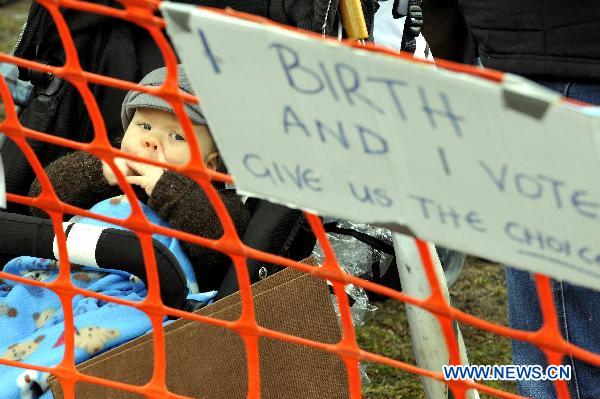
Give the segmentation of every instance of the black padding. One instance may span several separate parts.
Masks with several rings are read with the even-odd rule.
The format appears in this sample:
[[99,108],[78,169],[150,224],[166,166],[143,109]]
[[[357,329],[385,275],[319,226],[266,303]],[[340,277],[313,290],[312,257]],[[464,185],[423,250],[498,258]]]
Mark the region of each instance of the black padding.
[[[28,161],[18,146],[12,140],[7,139],[0,150],[0,155],[5,166],[5,176],[6,192],[26,196],[33,180],[35,179],[35,174]],[[7,207],[9,212],[14,213],[29,214],[28,207],[19,203],[8,202]],[[37,153],[43,145],[41,142],[32,140],[28,141],[33,151]]]
[[[0,212],[0,254],[12,257],[21,256],[29,256],[50,259],[54,259],[53,247],[54,231],[50,220],[4,212]],[[96,245],[95,254],[96,263],[102,268],[126,271],[137,276],[148,286],[147,276],[140,243],[138,238],[133,232],[111,228],[106,228],[101,234]],[[183,308],[188,292],[185,276],[176,258],[162,243],[153,239],[162,300],[165,305],[175,308]]]
[[[250,209],[254,208],[253,214],[243,236],[244,243],[252,248],[278,255],[284,255],[297,232],[304,217],[301,211],[276,204],[263,200],[251,199],[252,203],[249,204]],[[220,299],[239,290],[235,268],[233,264],[228,270],[216,298]],[[268,264],[249,258],[247,261],[251,282],[259,281],[259,270],[264,266],[269,275],[281,268]]]
[[[140,278],[148,287],[148,280],[141,245],[139,239],[133,232],[112,228],[107,228],[101,234],[97,243],[95,255],[96,261],[99,267],[109,269],[116,269],[128,272]],[[167,306],[178,308],[184,305],[188,292],[185,276],[175,256],[165,245],[153,238],[162,302]]]
[[0,212],[0,231],[2,233],[0,237],[0,254],[12,256],[19,256],[26,255],[35,257],[53,259],[53,249],[54,231],[50,220],[4,212]]

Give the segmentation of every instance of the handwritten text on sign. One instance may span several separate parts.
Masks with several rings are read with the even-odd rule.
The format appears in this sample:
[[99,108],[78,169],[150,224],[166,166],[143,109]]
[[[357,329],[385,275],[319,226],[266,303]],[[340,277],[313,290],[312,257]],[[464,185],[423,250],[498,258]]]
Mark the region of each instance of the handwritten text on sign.
[[[196,89],[218,145],[241,192],[310,210],[373,224],[409,226],[418,236],[447,246],[592,287],[600,287],[600,167],[597,142],[600,136],[600,118],[585,114],[579,107],[562,103],[557,96],[508,74],[502,84],[383,55],[347,48],[274,27],[257,24],[190,7],[163,3],[170,33]],[[189,19],[180,16],[191,12]]]

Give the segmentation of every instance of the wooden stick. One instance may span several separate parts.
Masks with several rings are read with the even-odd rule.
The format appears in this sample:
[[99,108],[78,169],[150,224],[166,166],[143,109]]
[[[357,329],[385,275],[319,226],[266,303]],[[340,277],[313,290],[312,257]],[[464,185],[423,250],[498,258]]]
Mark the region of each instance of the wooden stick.
[[342,21],[342,23],[348,37],[356,40],[363,39],[368,39],[368,32],[360,0],[340,0],[340,10]]

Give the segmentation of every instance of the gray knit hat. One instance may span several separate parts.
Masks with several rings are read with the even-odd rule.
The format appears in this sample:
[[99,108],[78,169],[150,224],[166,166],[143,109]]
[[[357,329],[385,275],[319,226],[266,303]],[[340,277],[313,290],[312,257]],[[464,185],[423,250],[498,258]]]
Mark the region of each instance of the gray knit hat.
[[[124,130],[126,130],[137,108],[149,108],[174,113],[174,111],[170,104],[164,99],[145,93],[133,90],[127,93],[124,99],[121,110],[121,117]],[[144,86],[160,86],[164,83],[166,76],[166,66],[152,71],[141,80],[140,84]],[[184,108],[186,113],[191,120],[193,124],[199,125],[207,123],[198,105],[194,104],[185,103]],[[178,67],[178,81],[180,89],[190,94],[194,95],[191,85],[183,70],[181,63]]]

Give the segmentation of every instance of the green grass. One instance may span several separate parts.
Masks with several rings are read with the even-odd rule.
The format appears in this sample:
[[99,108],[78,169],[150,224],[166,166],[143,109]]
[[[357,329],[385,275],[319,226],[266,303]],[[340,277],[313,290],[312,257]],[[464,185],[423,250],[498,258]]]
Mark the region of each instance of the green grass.
[[[469,257],[458,282],[450,289],[452,304],[456,307],[471,314],[502,325],[507,325],[506,308],[506,296],[503,269],[498,265]],[[404,304],[391,300],[379,304],[373,320],[357,330],[359,344],[363,349],[415,365]],[[372,383],[363,386],[364,398],[373,399],[409,398],[414,399],[424,398],[424,394],[419,378],[403,371],[386,366],[369,363],[366,371]],[[507,339],[461,324],[461,330],[463,334],[471,364],[511,364],[510,343]],[[509,382],[490,382],[486,385],[515,393],[515,385]],[[484,399],[487,395],[481,395]]]
[[[0,53],[10,53],[14,47],[20,34],[31,3],[27,0],[20,0],[0,7]],[[4,116],[4,104],[0,98],[0,121]]]
[[0,6],[0,52],[9,53],[13,48],[18,38],[23,26],[29,8],[30,2],[26,0],[19,0],[8,5]]

